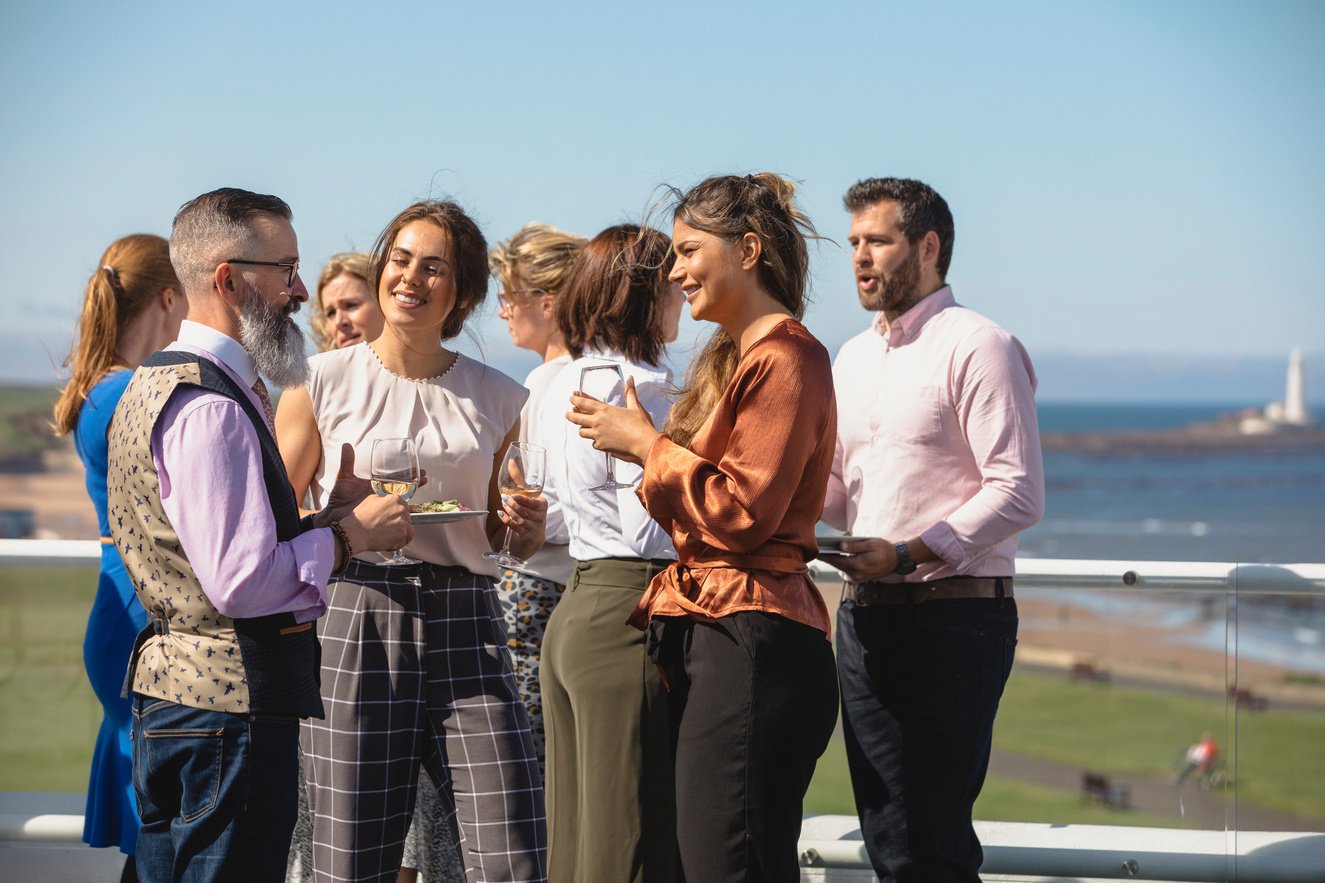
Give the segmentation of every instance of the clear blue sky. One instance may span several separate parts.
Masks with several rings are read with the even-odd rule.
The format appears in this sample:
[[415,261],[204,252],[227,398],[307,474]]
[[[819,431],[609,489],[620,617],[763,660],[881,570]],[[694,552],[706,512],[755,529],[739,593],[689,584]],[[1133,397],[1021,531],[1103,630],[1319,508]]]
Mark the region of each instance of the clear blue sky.
[[[390,216],[418,197],[447,194],[468,207],[493,241],[536,219],[589,235],[609,224],[642,218],[660,182],[686,186],[711,173],[775,170],[799,180],[804,205],[824,235],[846,244],[841,192],[861,176],[900,175],[924,178],[948,198],[958,225],[951,279],[959,300],[1011,328],[1044,366],[1077,356],[1283,357],[1295,345],[1325,363],[1325,299],[1319,266],[1325,243],[1325,6],[1319,2],[721,3],[405,3],[6,3],[0,10],[0,304],[0,379],[52,379],[51,359],[62,359],[87,277],[108,241],[134,230],[167,234],[174,209],[200,192],[227,185],[279,194],[293,206],[308,281],[330,253],[369,245]],[[845,250],[826,242],[813,252],[815,303],[806,320],[832,351],[863,326]],[[474,329],[489,359],[521,377],[533,358],[513,355],[493,304]],[[701,330],[687,319],[683,342]]]

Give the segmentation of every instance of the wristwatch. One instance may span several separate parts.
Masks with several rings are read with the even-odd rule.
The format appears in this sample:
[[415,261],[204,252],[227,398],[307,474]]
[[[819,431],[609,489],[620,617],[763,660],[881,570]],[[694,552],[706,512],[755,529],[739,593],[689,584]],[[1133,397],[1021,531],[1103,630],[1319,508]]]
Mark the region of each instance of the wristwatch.
[[896,544],[895,548],[898,560],[894,573],[900,575],[906,575],[914,572],[918,567],[911,558],[909,552],[909,546],[904,542]]

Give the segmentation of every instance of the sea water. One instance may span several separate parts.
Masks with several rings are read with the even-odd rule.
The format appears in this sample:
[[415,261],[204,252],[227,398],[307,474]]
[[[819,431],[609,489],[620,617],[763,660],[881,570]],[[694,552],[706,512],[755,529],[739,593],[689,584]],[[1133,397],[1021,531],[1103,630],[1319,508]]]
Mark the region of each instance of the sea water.
[[[1112,453],[1045,452],[1046,508],[1044,520],[1020,536],[1020,555],[1027,557],[1299,564],[1325,562],[1325,448],[1294,450]],[[1235,623],[1238,655],[1319,674],[1325,673],[1325,598],[1246,596],[1225,599]],[[1089,405],[1045,403],[1038,408],[1041,433],[1169,429],[1213,420],[1239,408],[1208,405]],[[1170,628],[1185,643],[1223,650],[1230,637],[1222,615],[1211,620],[1199,602],[1150,602],[1133,593],[1070,592],[1071,603],[1094,608],[1125,621],[1142,621]]]
[[[1111,454],[1058,451],[1045,452],[1046,510],[1042,522],[1021,535],[1021,554],[1035,557],[1275,563],[1325,562],[1325,447],[1294,450],[1117,453]],[[1048,403],[1038,408],[1041,433],[1165,429],[1211,421],[1233,407],[1182,405],[1084,405]]]

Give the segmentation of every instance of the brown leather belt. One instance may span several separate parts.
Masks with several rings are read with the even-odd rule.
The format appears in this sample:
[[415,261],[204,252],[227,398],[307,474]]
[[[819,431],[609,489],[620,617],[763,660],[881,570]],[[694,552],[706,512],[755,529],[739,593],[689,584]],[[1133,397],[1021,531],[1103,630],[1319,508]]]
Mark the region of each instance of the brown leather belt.
[[958,576],[917,583],[893,583],[873,582],[861,584],[845,583],[844,588],[844,598],[866,605],[914,605],[933,600],[1013,598],[1013,580],[1009,577],[968,577]]

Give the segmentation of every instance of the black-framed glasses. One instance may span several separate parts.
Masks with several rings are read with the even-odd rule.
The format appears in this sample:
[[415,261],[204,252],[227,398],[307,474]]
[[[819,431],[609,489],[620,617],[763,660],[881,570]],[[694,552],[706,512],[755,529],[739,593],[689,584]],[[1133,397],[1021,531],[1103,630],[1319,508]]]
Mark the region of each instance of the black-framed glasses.
[[539,288],[527,288],[500,292],[497,297],[500,306],[509,309],[526,299],[534,296],[547,294],[546,290]]
[[298,274],[299,264],[299,260],[291,261],[267,261],[236,259],[231,259],[224,262],[226,263],[250,265],[284,267],[288,269],[288,274],[287,285],[292,287]]

